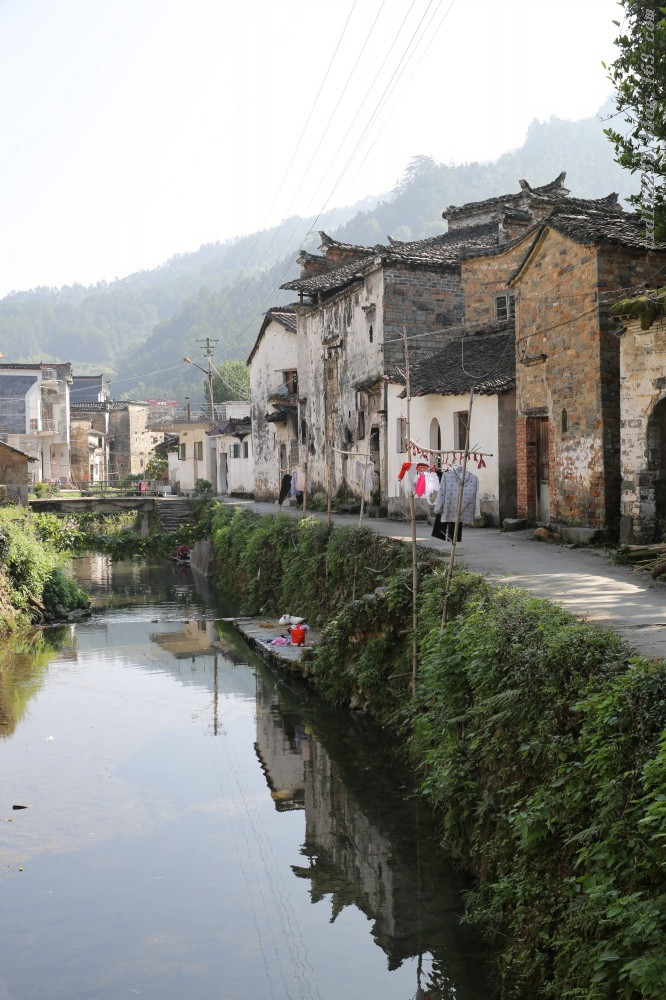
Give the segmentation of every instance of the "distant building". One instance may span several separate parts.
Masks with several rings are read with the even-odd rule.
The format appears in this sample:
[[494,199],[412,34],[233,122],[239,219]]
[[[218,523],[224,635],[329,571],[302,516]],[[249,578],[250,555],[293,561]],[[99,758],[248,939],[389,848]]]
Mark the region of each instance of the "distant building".
[[12,364],[3,362],[0,366],[0,438],[14,448],[31,456],[31,477],[33,481],[60,481],[66,484],[70,479],[70,455],[69,393],[72,382],[71,365],[67,363]]
[[224,416],[212,430],[207,432],[215,450],[211,453],[216,471],[216,492],[220,494],[241,494],[254,495],[254,468],[250,412],[250,402],[239,403],[233,402],[224,405],[234,415]]
[[298,354],[296,330],[296,314],[293,306],[271,308],[266,313],[256,341],[247,361],[250,377],[252,439],[251,445],[254,457],[254,494],[257,499],[277,500],[282,476],[299,463],[298,380]]

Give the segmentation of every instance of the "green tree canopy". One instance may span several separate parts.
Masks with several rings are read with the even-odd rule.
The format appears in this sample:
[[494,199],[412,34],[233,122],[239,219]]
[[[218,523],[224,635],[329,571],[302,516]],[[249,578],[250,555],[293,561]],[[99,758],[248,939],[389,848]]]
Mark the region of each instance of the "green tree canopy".
[[[249,369],[243,361],[237,360],[226,360],[221,363],[214,365],[213,374],[213,395],[215,404],[228,401],[250,400],[250,392]],[[206,401],[208,401],[208,385],[206,380],[204,387]]]
[[645,217],[648,235],[658,241],[666,239],[666,194],[664,183],[666,172],[666,9],[660,0],[619,0],[624,12],[624,22],[615,22],[621,31],[615,41],[620,53],[609,69],[609,77],[616,89],[617,116],[623,116],[626,129],[620,132],[619,127],[610,127],[604,130],[615,147],[617,163],[640,175],[641,191],[630,199]]

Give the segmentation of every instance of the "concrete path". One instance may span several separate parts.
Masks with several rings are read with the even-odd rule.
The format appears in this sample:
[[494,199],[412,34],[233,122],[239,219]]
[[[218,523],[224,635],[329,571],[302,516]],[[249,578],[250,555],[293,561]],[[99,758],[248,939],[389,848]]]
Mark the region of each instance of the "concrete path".
[[[456,561],[494,581],[522,588],[534,594],[557,602],[577,616],[611,626],[619,632],[636,651],[647,656],[666,658],[666,584],[653,581],[647,572],[610,564],[604,550],[593,548],[571,548],[533,540],[533,530],[506,533],[494,528],[464,528],[462,541],[456,546]],[[411,536],[410,524],[365,517],[362,525],[388,537],[409,541]],[[258,503],[225,497],[223,503],[244,505],[261,514],[282,512],[293,517],[303,517],[300,510],[269,503]],[[431,537],[431,527],[424,523],[417,523],[417,541],[447,555],[451,545]],[[359,525],[359,515],[336,515],[332,521],[337,525]],[[313,513],[317,519],[326,520],[326,514]]]

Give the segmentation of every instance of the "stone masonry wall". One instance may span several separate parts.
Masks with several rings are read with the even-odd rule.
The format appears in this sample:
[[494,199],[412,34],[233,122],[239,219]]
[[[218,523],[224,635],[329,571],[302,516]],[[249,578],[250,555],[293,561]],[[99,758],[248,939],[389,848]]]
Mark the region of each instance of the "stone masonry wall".
[[648,543],[655,540],[656,516],[656,480],[666,475],[666,441],[658,441],[658,450],[650,445],[650,419],[666,405],[666,321],[657,319],[648,330],[642,330],[639,318],[626,322],[626,328],[620,338],[621,473],[622,478],[620,537],[622,541],[633,543]]
[[607,418],[601,391],[601,352],[595,291],[597,279],[596,249],[579,245],[549,230],[529,263],[516,281],[518,456],[518,516],[533,517],[536,499],[535,428],[530,418],[546,415],[549,419],[550,468],[550,520],[559,523],[600,528],[606,523],[604,476],[604,425]]
[[417,268],[398,267],[394,265],[384,268],[384,370],[389,371],[397,367],[404,368],[404,350],[401,338],[405,327],[409,339],[409,355],[411,363],[424,359],[443,344],[444,337],[438,339],[432,332],[460,324],[464,315],[463,292],[459,273],[454,270],[431,271]]
[[496,253],[463,261],[461,267],[461,278],[464,297],[465,321],[467,325],[490,325],[496,322],[495,305],[495,295],[514,291],[508,287],[509,280],[516,271],[526,252],[535,238],[533,233],[508,250],[499,249]]

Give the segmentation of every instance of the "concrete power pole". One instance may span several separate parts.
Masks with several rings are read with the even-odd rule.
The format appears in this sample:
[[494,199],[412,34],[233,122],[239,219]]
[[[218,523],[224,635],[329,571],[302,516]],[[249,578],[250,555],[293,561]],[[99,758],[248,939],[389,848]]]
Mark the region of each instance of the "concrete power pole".
[[215,416],[213,396],[213,377],[211,364],[211,360],[213,352],[213,347],[217,344],[218,340],[207,336],[198,342],[202,344],[206,355],[207,363],[207,374],[209,394],[209,416],[211,425],[215,425]]

